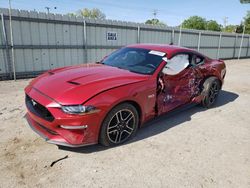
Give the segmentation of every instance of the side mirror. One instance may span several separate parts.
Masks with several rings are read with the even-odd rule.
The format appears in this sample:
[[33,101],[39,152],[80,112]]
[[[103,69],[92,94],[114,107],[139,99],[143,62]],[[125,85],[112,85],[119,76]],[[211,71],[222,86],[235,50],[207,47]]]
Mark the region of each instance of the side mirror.
[[107,54],[105,57],[100,60],[101,61],[95,62],[98,64],[102,64],[102,63],[108,56]]

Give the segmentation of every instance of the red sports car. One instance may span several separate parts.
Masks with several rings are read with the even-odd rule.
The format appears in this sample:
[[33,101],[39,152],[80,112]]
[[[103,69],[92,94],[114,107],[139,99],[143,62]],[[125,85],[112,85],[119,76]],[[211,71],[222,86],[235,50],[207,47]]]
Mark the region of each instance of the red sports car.
[[170,45],[136,44],[119,49],[95,64],[85,64],[56,69],[48,71],[35,79],[25,88],[26,98],[26,104],[28,111],[26,115],[27,120],[33,130],[43,137],[50,143],[72,147],[76,147],[99,143],[106,146],[112,146],[120,144],[126,141],[135,135],[136,131],[147,121],[184,105],[193,103],[202,105],[208,108],[213,105],[222,86],[226,71],[224,62],[220,60],[214,60],[207,57],[194,50]]

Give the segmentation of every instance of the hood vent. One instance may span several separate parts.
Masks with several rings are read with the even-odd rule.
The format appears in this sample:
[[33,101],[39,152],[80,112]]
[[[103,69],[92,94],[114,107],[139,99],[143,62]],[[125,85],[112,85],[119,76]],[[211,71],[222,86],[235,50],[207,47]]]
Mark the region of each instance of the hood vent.
[[76,85],[80,85],[81,84],[73,81],[67,81],[68,83]]

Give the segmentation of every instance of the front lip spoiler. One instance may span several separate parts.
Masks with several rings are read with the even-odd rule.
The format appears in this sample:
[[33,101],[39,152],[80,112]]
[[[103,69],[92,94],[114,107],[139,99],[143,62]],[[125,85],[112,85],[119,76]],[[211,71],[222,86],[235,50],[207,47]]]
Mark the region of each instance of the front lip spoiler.
[[32,130],[38,134],[40,136],[47,141],[48,139],[45,135],[40,132],[33,127],[32,124],[27,116],[27,114],[23,117],[27,120],[24,122],[28,123],[28,124]]
[[51,144],[63,146],[74,148],[86,146],[91,145],[97,144],[95,143],[85,144],[81,144],[75,145],[69,144],[65,142],[60,142],[47,139],[46,141]]
[[97,144],[97,143],[81,144],[76,144],[78,145],[71,144],[64,142],[55,141],[50,139],[46,136],[37,130],[33,127],[31,122],[29,121],[29,117],[28,119],[26,114],[25,116],[24,116],[27,121],[24,121],[29,125],[31,129],[44,139],[45,139],[45,141],[51,144],[63,146],[74,148],[86,146],[91,145]]

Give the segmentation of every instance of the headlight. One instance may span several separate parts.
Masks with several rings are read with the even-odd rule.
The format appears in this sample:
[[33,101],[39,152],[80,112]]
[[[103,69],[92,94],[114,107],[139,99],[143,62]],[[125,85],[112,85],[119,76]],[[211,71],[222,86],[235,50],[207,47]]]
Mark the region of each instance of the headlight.
[[92,113],[99,111],[93,106],[89,106],[77,105],[74,105],[70,106],[62,106],[63,113],[64,112],[68,114],[81,114],[79,115],[83,114]]

